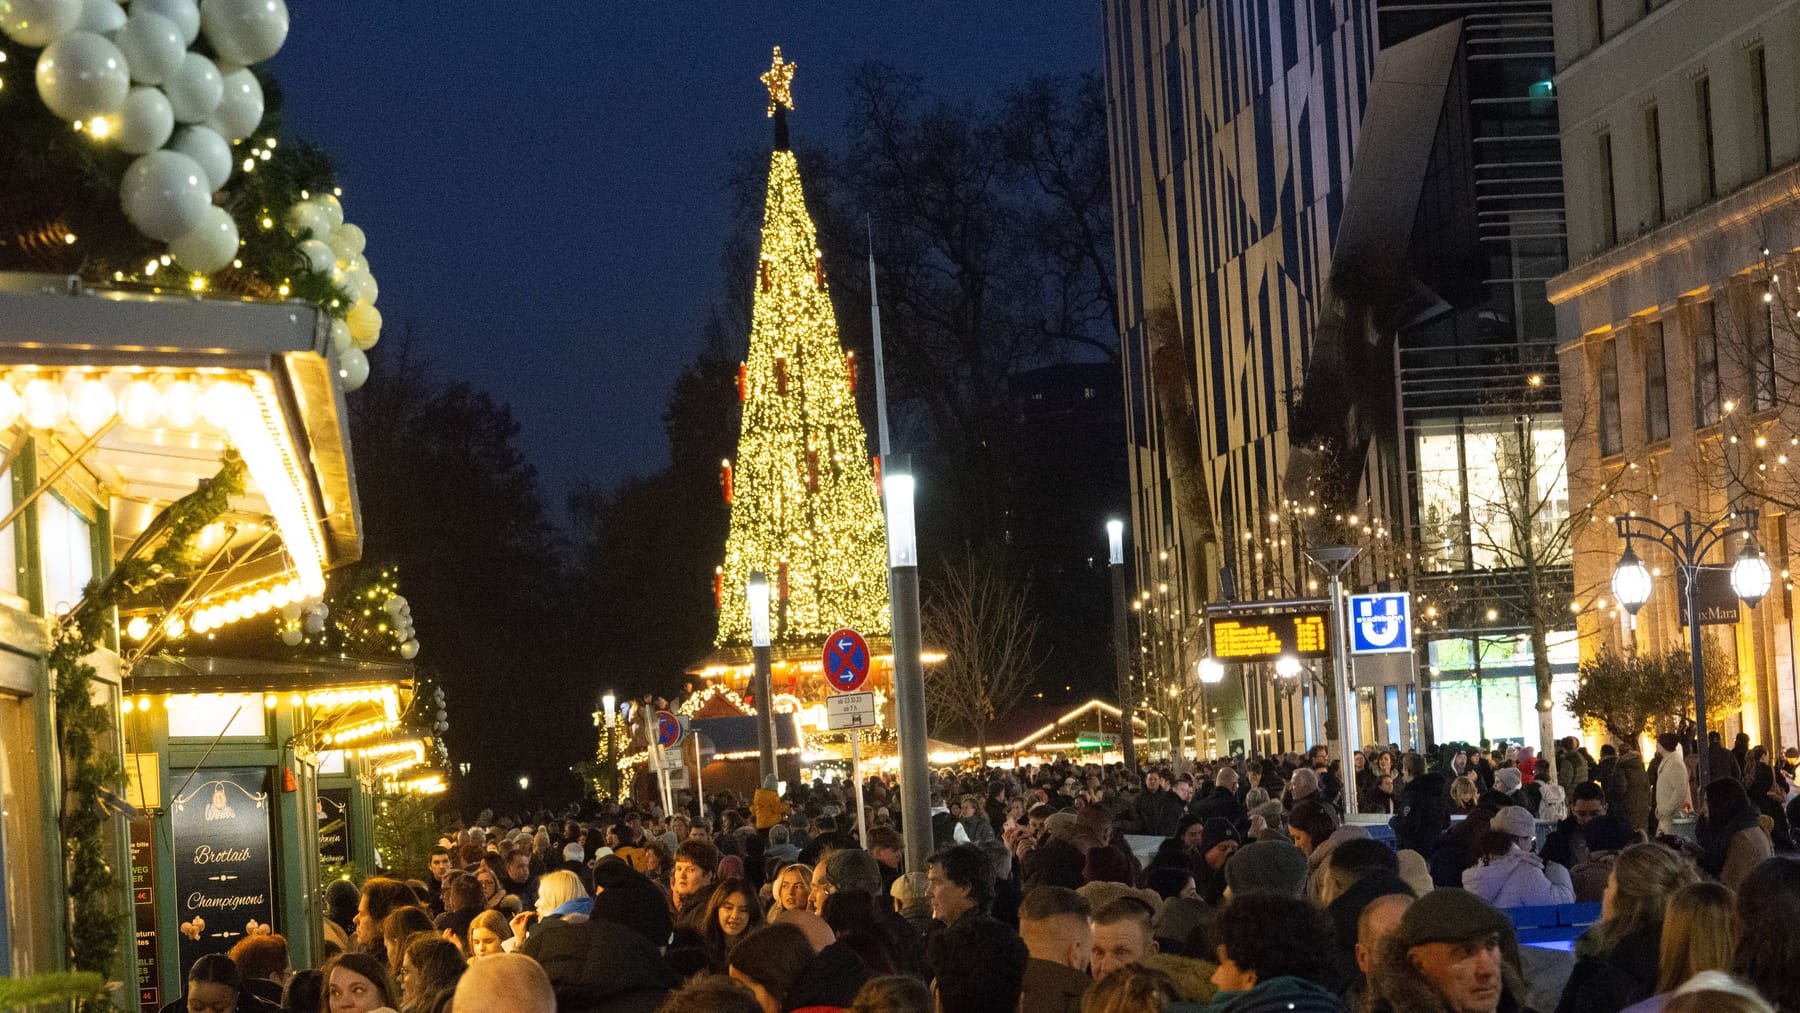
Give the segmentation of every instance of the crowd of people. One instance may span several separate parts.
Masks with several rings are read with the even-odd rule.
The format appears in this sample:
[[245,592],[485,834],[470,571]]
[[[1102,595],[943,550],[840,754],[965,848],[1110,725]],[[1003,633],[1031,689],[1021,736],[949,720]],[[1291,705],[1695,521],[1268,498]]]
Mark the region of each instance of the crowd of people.
[[[1073,763],[942,771],[932,779],[929,819],[935,848],[921,869],[906,866],[898,792],[891,776],[870,777],[860,815],[849,784],[817,782],[695,799],[683,792],[670,814],[653,802],[577,806],[557,815],[453,817],[427,866],[329,886],[323,920],[329,956],[319,968],[293,971],[281,936],[259,936],[194,964],[177,1011],[325,1013],[551,1013],[818,1013],[994,1013],[1256,1013],[1263,1010],[1395,1013],[1800,1012],[1800,949],[1787,940],[1800,919],[1800,867],[1789,820],[1795,757],[1708,742],[1711,781],[1698,784],[1693,745],[1664,735],[1649,766],[1629,742],[1594,759],[1572,738],[1557,745],[1553,763],[1527,749],[1447,747],[1430,755],[1376,747],[1354,754],[1348,772],[1324,750],[1145,768]],[[1521,944],[1515,922],[1523,910],[1597,901],[1598,915],[1569,949]],[[1344,777],[1355,777],[1365,815],[1346,822],[1339,813]]]

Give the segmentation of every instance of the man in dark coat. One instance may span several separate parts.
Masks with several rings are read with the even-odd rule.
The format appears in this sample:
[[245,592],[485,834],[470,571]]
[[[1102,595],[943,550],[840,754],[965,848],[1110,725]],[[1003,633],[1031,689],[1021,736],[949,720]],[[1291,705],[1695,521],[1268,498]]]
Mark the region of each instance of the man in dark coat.
[[1235,824],[1244,818],[1246,812],[1238,792],[1239,777],[1235,769],[1225,764],[1219,770],[1215,777],[1213,786],[1197,797],[1189,807],[1190,814],[1202,819],[1223,818]]
[[1590,833],[1609,842],[1621,836],[1631,837],[1631,828],[1621,817],[1609,814],[1603,790],[1594,782],[1583,782],[1577,786],[1569,802],[1570,816],[1559,822],[1546,841],[1541,855],[1546,862],[1556,862],[1571,870],[1586,861],[1592,848],[1589,839]]
[[645,936],[601,917],[582,922],[555,919],[543,922],[524,944],[520,951],[538,962],[549,976],[560,1013],[650,1013],[659,1007],[667,994],[680,982]]
[[1019,933],[1030,955],[1023,979],[1023,1009],[1044,1013],[1080,1013],[1082,998],[1093,981],[1088,973],[1091,934],[1088,920],[1092,910],[1087,900],[1073,890],[1046,885],[1027,893],[1020,907]]
[[1636,831],[1646,831],[1652,806],[1650,784],[1641,756],[1632,742],[1625,742],[1621,746],[1604,783],[1605,797],[1610,813],[1623,819]]
[[1450,804],[1447,781],[1441,772],[1426,772],[1424,756],[1409,752],[1403,762],[1403,784],[1391,824],[1396,836],[1396,847],[1425,853],[1450,824]]
[[1134,825],[1138,834],[1162,837],[1173,835],[1186,807],[1176,794],[1164,787],[1161,775],[1152,769],[1144,775],[1144,790],[1136,799],[1133,806]]

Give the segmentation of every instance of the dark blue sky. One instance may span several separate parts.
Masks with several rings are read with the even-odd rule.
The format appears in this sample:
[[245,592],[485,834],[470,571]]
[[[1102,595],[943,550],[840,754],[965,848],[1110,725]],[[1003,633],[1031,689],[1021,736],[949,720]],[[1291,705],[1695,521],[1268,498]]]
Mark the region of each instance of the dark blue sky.
[[1029,76],[1100,70],[1100,22],[1095,0],[768,3],[366,4],[292,3],[292,33],[271,66],[286,94],[286,136],[321,143],[340,166],[347,218],[364,227],[390,342],[410,320],[443,375],[472,380],[511,404],[556,510],[568,485],[585,477],[608,485],[658,468],[666,457],[660,417],[667,392],[720,288],[719,255],[729,227],[729,199],[722,183],[733,155],[770,138],[760,75],[776,43],[798,68],[792,124],[796,143],[839,144],[847,115],[846,83],[856,66],[874,59],[923,75],[926,88],[951,100],[982,102]]

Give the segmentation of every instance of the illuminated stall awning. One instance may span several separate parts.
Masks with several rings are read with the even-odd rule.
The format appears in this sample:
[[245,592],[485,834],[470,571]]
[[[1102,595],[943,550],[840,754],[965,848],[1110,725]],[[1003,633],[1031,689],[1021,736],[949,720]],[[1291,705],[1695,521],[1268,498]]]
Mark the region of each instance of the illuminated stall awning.
[[244,493],[200,542],[208,562],[178,606],[166,615],[146,614],[137,632],[160,639],[260,613],[323,593],[325,571],[360,558],[362,535],[343,393],[329,361],[329,320],[313,307],[87,288],[74,278],[0,273],[0,429],[15,453],[24,434],[33,434],[55,477],[84,491],[110,512],[115,554],[134,544],[163,509],[216,474],[229,448],[241,454],[247,471]]

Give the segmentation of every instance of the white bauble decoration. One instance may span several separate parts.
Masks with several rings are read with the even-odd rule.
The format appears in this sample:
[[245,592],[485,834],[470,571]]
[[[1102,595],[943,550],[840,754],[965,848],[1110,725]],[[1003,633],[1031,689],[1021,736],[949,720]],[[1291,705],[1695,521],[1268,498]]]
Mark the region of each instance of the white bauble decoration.
[[378,295],[378,287],[373,277],[367,270],[357,269],[344,270],[340,285],[350,296],[353,303],[374,303]]
[[233,168],[233,157],[230,145],[217,132],[206,126],[186,126],[175,132],[169,147],[190,157],[200,164],[213,191],[222,189],[231,176]]
[[331,225],[333,229],[344,224],[344,213],[340,200],[335,194],[326,193],[314,198],[326,211],[331,220]]
[[358,302],[347,313],[345,318],[357,347],[366,351],[378,341],[382,323],[381,313],[372,303]]
[[177,121],[183,123],[202,123],[220,106],[223,94],[222,79],[215,64],[205,57],[190,51],[184,55],[180,64],[165,80],[162,87],[170,102]]
[[289,646],[297,646],[304,640],[304,634],[298,627],[284,627],[280,635],[282,642]]
[[408,640],[400,645],[399,653],[404,660],[412,660],[416,658],[420,650],[420,645],[417,640]]
[[366,239],[361,228],[353,224],[345,223],[332,229],[327,241],[341,261],[347,262],[362,253],[366,244]]
[[328,245],[321,240],[308,238],[299,243],[300,252],[307,260],[310,271],[316,274],[328,273],[335,266],[335,255]]
[[178,237],[169,244],[169,252],[184,268],[202,273],[211,273],[228,266],[237,255],[239,244],[238,229],[230,214],[220,207],[210,205],[204,209],[201,224],[195,229]]
[[125,12],[116,0],[84,0],[77,29],[104,35],[109,35],[124,25],[127,19]]
[[306,633],[317,635],[324,630],[326,617],[324,613],[308,611],[304,616],[302,620],[303,627]]
[[0,0],[0,31],[19,45],[41,49],[63,35],[76,29],[82,18],[82,0]]
[[286,224],[290,233],[299,238],[309,238],[321,241],[330,249],[327,237],[332,233],[328,218],[323,208],[311,201],[303,200],[292,205],[286,217]]
[[330,325],[330,338],[333,357],[337,356],[354,347],[354,341],[348,324],[339,319],[333,319]]
[[207,125],[232,142],[239,141],[253,133],[262,120],[265,109],[264,95],[259,82],[249,70],[242,68],[221,74],[222,92],[221,101],[207,121]]
[[53,41],[39,56],[36,67],[36,83],[43,102],[55,115],[68,120],[81,120],[117,113],[131,89],[126,59],[116,46],[101,35],[84,31],[72,31]]
[[267,60],[279,51],[289,31],[289,15],[284,0],[205,0],[201,9],[202,30],[221,60],[243,66]]
[[390,615],[397,616],[408,603],[406,599],[399,595],[392,595],[383,603],[383,610]]
[[132,79],[138,83],[155,85],[160,84],[179,67],[187,51],[180,27],[171,19],[144,8],[140,2],[135,4],[126,23],[113,34],[113,41],[126,57]]
[[211,205],[211,192],[203,168],[190,157],[175,151],[159,150],[140,157],[127,168],[120,185],[121,205],[126,216],[139,231],[153,239],[169,242],[192,231],[200,225],[205,212]]
[[117,115],[111,142],[121,150],[134,155],[147,154],[165,145],[172,135],[174,124],[173,113],[167,99],[160,90],[147,86],[138,86],[131,89]]
[[184,48],[193,44],[199,35],[201,24],[200,12],[195,0],[133,0],[131,7],[133,15],[143,11],[159,14],[172,20],[181,31]]
[[366,382],[369,374],[369,361],[362,350],[352,347],[337,356],[338,374],[344,391],[349,392],[357,390]]

